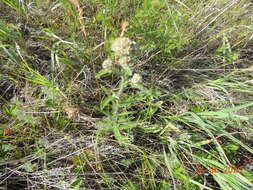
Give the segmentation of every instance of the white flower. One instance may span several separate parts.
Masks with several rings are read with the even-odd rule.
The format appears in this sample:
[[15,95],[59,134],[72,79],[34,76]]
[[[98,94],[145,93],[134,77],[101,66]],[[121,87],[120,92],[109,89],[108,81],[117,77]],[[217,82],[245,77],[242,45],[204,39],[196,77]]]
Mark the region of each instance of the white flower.
[[119,65],[123,65],[128,63],[130,61],[130,57],[128,56],[122,56],[124,57],[120,57],[118,61]]
[[111,46],[111,50],[115,52],[115,54],[123,56],[121,55],[129,55],[131,50],[132,41],[129,38],[123,37],[119,38],[117,38],[112,44]]
[[135,73],[131,79],[131,83],[133,84],[137,84],[141,82],[142,80],[142,79],[141,75]]
[[105,60],[102,64],[102,68],[105,69],[112,69],[113,63],[111,59],[109,58]]

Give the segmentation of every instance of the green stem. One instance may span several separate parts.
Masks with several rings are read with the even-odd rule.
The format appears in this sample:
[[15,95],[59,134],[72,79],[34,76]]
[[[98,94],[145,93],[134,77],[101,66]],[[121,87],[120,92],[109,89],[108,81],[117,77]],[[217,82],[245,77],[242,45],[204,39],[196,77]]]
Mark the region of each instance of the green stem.
[[126,81],[124,76],[121,76],[121,80],[119,85],[119,89],[116,95],[117,97],[117,98],[114,105],[113,115],[116,115],[118,113],[119,103],[120,97],[125,87],[125,81]]

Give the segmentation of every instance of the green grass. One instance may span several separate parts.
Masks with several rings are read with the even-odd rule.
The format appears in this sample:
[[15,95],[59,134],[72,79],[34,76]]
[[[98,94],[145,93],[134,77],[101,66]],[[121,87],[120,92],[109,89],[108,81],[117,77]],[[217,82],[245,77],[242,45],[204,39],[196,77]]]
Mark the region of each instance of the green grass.
[[[68,189],[179,190],[203,189],[214,190],[253,190],[253,177],[252,173],[253,157],[252,139],[253,135],[253,76],[252,59],[253,3],[249,0],[232,1],[226,0],[212,1],[174,0],[148,0],[106,1],[96,0],[80,1],[87,37],[83,35],[80,24],[80,7],[68,0],[51,1],[27,0],[0,0],[0,189]],[[123,22],[128,22],[128,26],[124,29]]]

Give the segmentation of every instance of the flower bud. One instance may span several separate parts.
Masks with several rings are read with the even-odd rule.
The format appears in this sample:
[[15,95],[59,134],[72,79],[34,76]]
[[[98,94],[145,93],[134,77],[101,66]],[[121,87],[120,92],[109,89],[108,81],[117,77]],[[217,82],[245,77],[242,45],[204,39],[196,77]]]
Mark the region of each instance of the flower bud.
[[113,63],[111,59],[109,58],[105,60],[104,61],[102,64],[102,68],[105,69],[112,69]]
[[131,83],[133,84],[137,84],[141,82],[142,80],[142,79],[141,75],[135,73],[131,79]]

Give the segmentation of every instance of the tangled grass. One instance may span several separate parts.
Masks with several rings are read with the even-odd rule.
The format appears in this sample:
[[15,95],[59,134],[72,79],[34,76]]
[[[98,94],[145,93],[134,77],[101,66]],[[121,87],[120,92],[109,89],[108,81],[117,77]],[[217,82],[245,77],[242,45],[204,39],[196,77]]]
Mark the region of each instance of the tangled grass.
[[67,0],[18,0],[0,0],[0,174],[0,189],[14,190],[19,189],[58,189],[63,190],[78,189],[169,190],[215,189],[230,190],[251,190],[253,186],[253,140],[253,65],[252,35],[253,5],[251,0],[200,0],[159,0],[111,1],[89,0],[85,1]]

